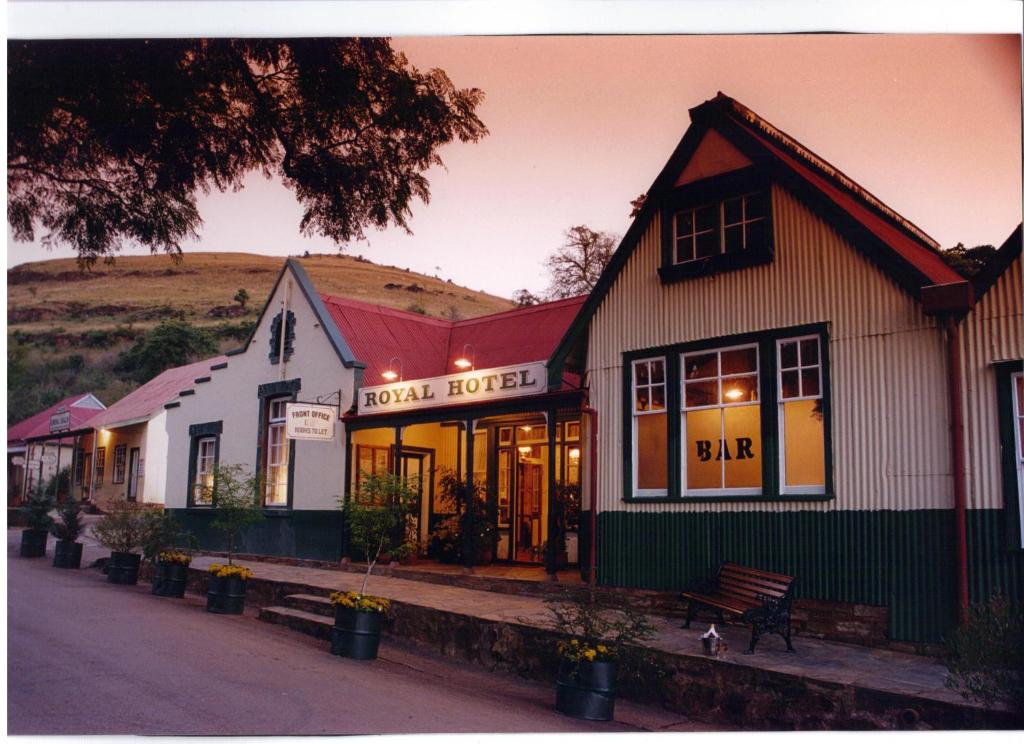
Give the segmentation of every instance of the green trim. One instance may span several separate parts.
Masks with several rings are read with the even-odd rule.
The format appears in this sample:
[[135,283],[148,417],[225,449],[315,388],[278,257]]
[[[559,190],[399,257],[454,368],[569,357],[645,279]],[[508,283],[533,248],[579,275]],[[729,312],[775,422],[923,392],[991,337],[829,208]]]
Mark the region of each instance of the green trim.
[[210,505],[195,505],[193,486],[195,480],[198,452],[198,444],[201,439],[214,437],[215,441],[214,450],[214,466],[219,465],[220,459],[220,444],[223,427],[222,420],[189,425],[189,453],[188,476],[186,486],[186,504],[188,509],[207,510],[215,508],[215,503]]
[[1016,458],[1016,446],[1012,383],[1012,376],[1024,370],[1024,362],[1018,360],[998,363],[994,365],[996,377],[996,390],[1000,446],[1001,451],[1000,462],[1003,500],[1005,516],[1005,546],[1008,550],[1023,551],[1021,540],[1019,488]]
[[[267,416],[267,401],[273,399],[288,398],[293,402],[297,400],[301,385],[301,377],[258,385],[259,411],[258,435],[255,460],[261,485],[267,464],[263,461],[263,445],[266,436]],[[263,508],[270,511],[292,510],[294,497],[294,477],[296,446],[296,442],[293,438],[289,444],[288,484],[286,505],[282,506],[267,507],[264,503]],[[265,491],[261,496],[261,504],[265,501]]]
[[210,368],[211,371],[215,371],[227,368],[229,363],[227,361],[212,365]]

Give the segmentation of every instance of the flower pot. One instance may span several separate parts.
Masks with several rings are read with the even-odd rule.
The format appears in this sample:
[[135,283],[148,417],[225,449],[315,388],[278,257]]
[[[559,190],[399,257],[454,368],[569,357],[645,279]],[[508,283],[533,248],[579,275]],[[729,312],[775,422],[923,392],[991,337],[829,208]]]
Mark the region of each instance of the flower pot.
[[563,658],[560,663],[556,695],[556,710],[568,716],[586,720],[609,721],[614,719],[615,683],[617,671],[617,661],[596,661],[590,662],[583,660],[576,662]]
[[235,577],[220,578],[215,576],[211,576],[207,597],[207,612],[222,614],[243,614],[245,601],[246,587],[246,580]]
[[82,543],[73,541],[57,540],[55,547],[53,562],[53,567],[64,568],[71,568],[76,569],[80,568],[83,548]]
[[138,577],[141,555],[134,553],[112,552],[108,568],[107,582],[124,585],[136,585]]
[[48,530],[30,529],[24,529],[22,532],[22,537],[20,549],[20,556],[29,558],[36,557],[45,557]]
[[188,575],[188,566],[178,563],[157,563],[152,589],[152,593],[157,596],[182,598],[185,592]]
[[383,614],[375,611],[363,611],[341,605],[335,605],[335,623],[332,633],[331,653],[348,658],[363,660],[376,659],[378,651]]

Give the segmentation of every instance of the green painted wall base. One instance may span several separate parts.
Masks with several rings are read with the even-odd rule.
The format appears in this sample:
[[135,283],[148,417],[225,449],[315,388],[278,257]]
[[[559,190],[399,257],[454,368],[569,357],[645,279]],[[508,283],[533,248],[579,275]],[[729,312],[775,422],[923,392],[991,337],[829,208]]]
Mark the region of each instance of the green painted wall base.
[[[342,557],[344,548],[344,520],[341,510],[292,510],[272,513],[244,533],[236,547],[236,552],[318,560],[337,561]],[[210,524],[214,517],[213,511],[193,509],[169,510],[190,533],[197,539],[199,548],[214,551],[224,551],[228,547],[221,532],[213,529]]]
[[[676,591],[691,582],[712,575],[720,561],[732,561],[797,577],[796,596],[822,600],[884,606],[890,609],[890,639],[900,641],[937,643],[952,626],[956,616],[954,516],[951,510],[888,511],[664,513],[605,512],[598,515],[598,580],[599,584]],[[1024,552],[1007,550],[1002,510],[977,510],[968,513],[969,557],[972,602],[986,597],[994,589],[1024,601]]]

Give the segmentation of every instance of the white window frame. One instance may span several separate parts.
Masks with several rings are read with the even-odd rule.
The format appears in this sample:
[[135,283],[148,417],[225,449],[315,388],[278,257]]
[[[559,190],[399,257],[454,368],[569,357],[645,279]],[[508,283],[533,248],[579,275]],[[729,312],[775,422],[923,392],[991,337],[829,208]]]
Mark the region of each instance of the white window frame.
[[1010,375],[1012,415],[1011,420],[1013,425],[1017,483],[1018,509],[1018,516],[1020,524],[1020,547],[1024,549],[1024,448],[1021,439],[1021,420],[1024,420],[1024,402],[1019,399],[1018,381],[1024,379],[1024,373],[1017,372]]
[[[267,424],[264,444],[266,449],[265,464],[265,483],[263,499],[263,505],[267,508],[288,508],[288,460],[290,456],[290,444],[286,432],[286,404],[292,400],[287,397],[280,397],[267,399]],[[276,486],[279,482],[273,482],[270,475],[272,468],[280,468],[283,464],[284,470],[284,500],[280,502],[271,502],[269,498],[272,491],[272,484]],[[272,443],[273,432],[280,430],[281,442],[279,451],[287,453],[284,463],[272,461],[274,454]],[[280,404],[280,416],[274,416],[275,408]]]
[[[682,499],[712,496],[760,496],[764,493],[763,472],[763,463],[758,463],[761,472],[762,484],[758,487],[725,487],[702,489],[690,489],[687,485],[687,470],[688,448],[686,414],[691,411],[712,410],[719,410],[723,411],[727,408],[735,408],[756,405],[763,408],[764,402],[761,398],[760,377],[760,348],[758,343],[745,343],[731,346],[689,350],[679,354],[680,424],[680,494]],[[723,400],[722,388],[723,380],[750,376],[755,375],[755,383],[759,399],[754,403],[747,401],[688,407],[686,403],[686,393],[685,386],[687,382],[717,380],[719,401]],[[721,375],[721,353],[735,350],[751,348],[755,350],[756,362],[754,371]],[[714,354],[718,354],[718,372],[715,377],[686,379],[685,356]],[[727,461],[723,459],[721,463],[721,482],[725,483],[725,466]],[[761,445],[762,458],[764,445],[762,440]]]
[[[203,476],[212,475],[217,464],[217,436],[204,436],[196,440],[196,451],[195,470],[192,485],[192,505],[198,507],[213,507],[211,491],[210,502],[200,502],[197,498],[197,494],[203,483]],[[207,444],[210,449],[209,455],[204,457],[203,450]],[[204,461],[209,461],[209,468],[204,470],[203,465]]]
[[[767,190],[756,190],[728,197],[712,203],[677,210],[672,216],[672,261],[674,266],[704,260],[710,257],[696,257],[696,236],[716,231],[718,249],[715,255],[725,255],[725,227],[741,226],[743,242],[741,250],[731,255],[746,253],[749,249],[747,225],[767,221],[770,208],[770,196]],[[696,212],[708,208],[717,208],[717,221],[715,227],[708,230],[697,230]],[[764,196],[766,201],[765,213],[759,217],[747,219],[747,203],[749,198],[754,196]],[[725,202],[741,199],[741,216],[739,222],[725,223]],[[692,231],[684,235],[678,235],[678,220],[680,216],[693,213]],[[694,257],[680,260],[679,247],[682,240],[688,241],[690,248],[689,254]]]
[[[667,356],[656,356],[633,360],[630,367],[632,377],[631,381],[630,394],[632,441],[632,487],[634,498],[663,498],[668,496],[668,486],[659,489],[639,488],[638,457],[638,420],[639,416],[661,414],[666,416],[666,434],[669,420],[668,412],[668,375]],[[663,382],[651,384],[649,375],[647,385],[643,385],[649,390],[656,385],[661,385],[664,389],[663,408],[654,410],[638,411],[636,404],[636,394],[638,387],[636,370],[638,365],[653,362],[661,362],[663,371]]]
[[[820,486],[786,486],[786,464],[785,440],[784,403],[789,402],[807,400],[821,400],[824,407],[822,338],[819,334],[804,335],[777,339],[775,348],[776,356],[776,382],[777,418],[778,428],[777,432],[779,467],[779,496],[796,495],[823,495],[827,491],[824,483]],[[791,371],[796,369],[801,395],[784,397],[782,382],[783,371]],[[802,370],[817,368],[818,376],[818,395],[803,395]],[[799,343],[805,340],[816,340],[818,348],[818,359],[816,364],[804,366]],[[782,344],[797,342],[797,367],[789,367],[783,370],[782,363]],[[826,439],[823,443],[823,456],[827,449],[828,443]],[[825,431],[823,425],[823,441],[825,436]]]
[[114,448],[113,469],[111,479],[111,483],[115,485],[122,485],[126,482],[127,459],[127,444],[117,444]]

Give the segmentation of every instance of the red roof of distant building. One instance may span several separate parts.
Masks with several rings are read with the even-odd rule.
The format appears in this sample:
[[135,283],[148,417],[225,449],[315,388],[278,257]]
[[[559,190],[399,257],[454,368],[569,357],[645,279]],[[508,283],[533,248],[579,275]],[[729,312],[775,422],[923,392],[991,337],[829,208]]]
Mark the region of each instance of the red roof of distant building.
[[173,400],[183,390],[194,387],[195,379],[208,375],[211,366],[225,361],[226,357],[221,356],[166,370],[112,405],[89,423],[94,428],[104,427],[109,428],[143,421],[162,410],[164,404]]
[[21,446],[26,440],[50,435],[50,417],[65,410],[71,414],[69,430],[74,431],[82,428],[104,410],[103,405],[93,394],[87,393],[70,396],[22,421],[15,424],[8,428],[8,446]]
[[328,295],[321,295],[324,305],[357,359],[366,364],[364,384],[375,385],[387,382],[380,374],[393,366],[407,380],[445,375],[460,372],[453,362],[466,353],[475,368],[480,369],[537,361],[547,361],[586,298],[579,297],[555,301],[460,321],[450,321]]

